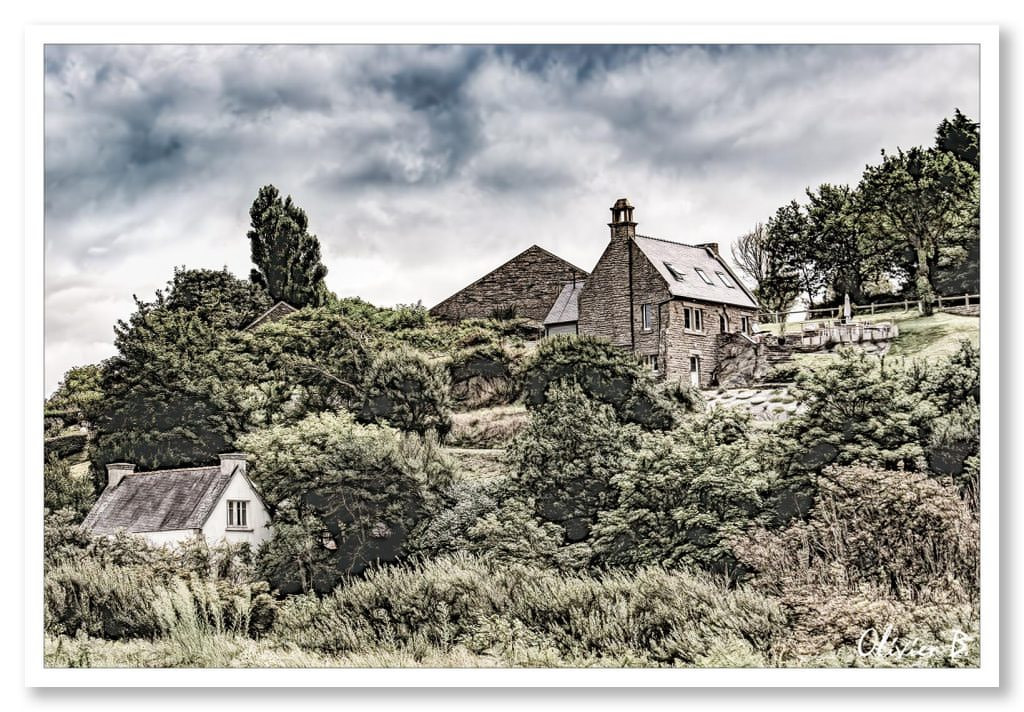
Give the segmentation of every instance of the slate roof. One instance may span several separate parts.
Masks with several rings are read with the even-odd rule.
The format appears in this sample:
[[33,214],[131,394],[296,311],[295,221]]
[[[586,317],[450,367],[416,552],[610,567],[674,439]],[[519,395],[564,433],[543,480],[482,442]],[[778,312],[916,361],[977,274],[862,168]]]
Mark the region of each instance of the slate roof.
[[578,299],[584,285],[584,280],[578,280],[574,283],[566,284],[563,288],[543,322],[546,325],[574,322],[578,322]]
[[[636,235],[635,243],[667,282],[670,293],[676,297],[728,304],[757,309],[758,305],[752,294],[745,288],[725,262],[708,247],[687,245],[662,239]],[[707,284],[697,272],[697,268],[701,268],[713,284]],[[727,287],[718,274],[722,272],[734,287]],[[671,264],[675,273],[668,268]]]
[[105,489],[83,523],[85,528],[97,534],[112,534],[121,529],[131,532],[148,532],[193,529],[201,529],[235,472],[225,473],[217,466],[212,466],[136,473],[126,476],[114,487]]
[[242,329],[246,331],[253,331],[264,323],[270,321],[276,321],[298,310],[286,302],[279,301],[249,324]]

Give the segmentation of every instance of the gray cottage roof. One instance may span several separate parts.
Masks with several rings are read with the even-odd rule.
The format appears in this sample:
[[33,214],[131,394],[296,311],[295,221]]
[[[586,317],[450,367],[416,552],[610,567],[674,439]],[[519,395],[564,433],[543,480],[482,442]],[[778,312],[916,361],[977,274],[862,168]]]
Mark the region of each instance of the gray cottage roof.
[[148,532],[193,529],[201,529],[235,472],[223,472],[220,465],[212,466],[136,473],[126,476],[114,487],[105,489],[83,523],[85,528],[97,534],[112,534],[121,529],[131,532]]
[[297,311],[297,309],[284,301],[279,301],[268,309],[249,324],[242,329],[245,331],[253,331],[264,323],[276,321]]
[[563,288],[543,322],[546,325],[574,322],[578,321],[578,298],[584,284],[584,280],[578,280],[573,283],[566,284]]
[[728,304],[756,309],[757,302],[721,258],[717,256],[711,248],[703,246],[693,246],[661,239],[636,235],[635,243],[665,280],[672,295],[676,297]]

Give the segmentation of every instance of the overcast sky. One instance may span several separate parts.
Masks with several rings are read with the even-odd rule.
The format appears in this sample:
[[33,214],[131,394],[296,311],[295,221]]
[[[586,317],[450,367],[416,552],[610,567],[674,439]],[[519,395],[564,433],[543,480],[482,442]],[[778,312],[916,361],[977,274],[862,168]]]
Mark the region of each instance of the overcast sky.
[[640,233],[685,242],[728,242],[819,182],[855,183],[866,163],[877,161],[880,149],[931,143],[936,124],[956,108],[978,117],[978,50],[972,46],[618,46],[74,46],[47,47],[45,85],[46,382],[49,393],[70,366],[96,362],[114,354],[112,324],[133,311],[133,293],[146,300],[172,276],[174,266],[228,268],[242,278],[249,274],[248,209],[260,186],[271,182],[305,209],[322,245],[329,287],[340,296],[357,295],[381,306],[421,301],[429,307],[535,242],[587,270],[592,267],[608,240],[609,208],[618,196],[631,199]]

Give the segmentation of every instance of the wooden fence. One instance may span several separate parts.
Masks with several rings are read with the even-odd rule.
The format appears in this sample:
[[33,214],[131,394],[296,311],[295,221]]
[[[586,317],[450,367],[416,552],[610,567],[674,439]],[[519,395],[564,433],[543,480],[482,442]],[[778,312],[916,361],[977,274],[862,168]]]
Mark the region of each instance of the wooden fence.
[[[783,312],[760,312],[757,319],[761,324],[800,323],[843,318],[844,306],[839,306],[820,309],[794,310]],[[905,299],[905,300],[881,303],[873,303],[861,305],[851,304],[851,312],[854,316],[867,314],[872,315],[897,311],[908,312],[913,308],[920,312],[922,308],[921,300]],[[973,304],[980,304],[980,294],[966,294],[954,296],[936,296],[936,309],[958,306],[969,306]],[[789,316],[799,316],[802,317],[789,322]]]

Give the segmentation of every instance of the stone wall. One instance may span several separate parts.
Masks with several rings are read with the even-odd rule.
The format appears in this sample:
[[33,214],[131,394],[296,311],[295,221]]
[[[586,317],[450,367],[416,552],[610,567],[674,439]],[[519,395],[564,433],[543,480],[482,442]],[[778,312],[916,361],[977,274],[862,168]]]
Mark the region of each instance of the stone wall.
[[630,348],[632,344],[629,322],[630,305],[629,290],[629,254],[632,246],[627,234],[614,235],[589,276],[579,296],[579,311],[578,330],[581,335],[591,335],[608,339],[614,345]]
[[431,309],[431,314],[450,321],[472,318],[488,318],[497,310],[514,309],[516,316],[528,318],[538,322],[543,321],[564,285],[575,279],[587,278],[587,273],[541,248],[534,245],[499,267]]
[[[666,366],[665,377],[671,380],[681,379],[689,383],[690,373],[690,357],[696,354],[700,359],[700,380],[702,389],[717,385],[716,380],[719,372],[724,348],[741,338],[733,334],[740,329],[742,315],[749,317],[753,325],[755,310],[720,304],[706,304],[693,301],[677,299],[668,304],[669,317],[663,344],[663,359]],[[684,310],[687,306],[703,310],[703,333],[693,333],[684,330]],[[726,318],[726,332],[722,332],[721,316]]]

